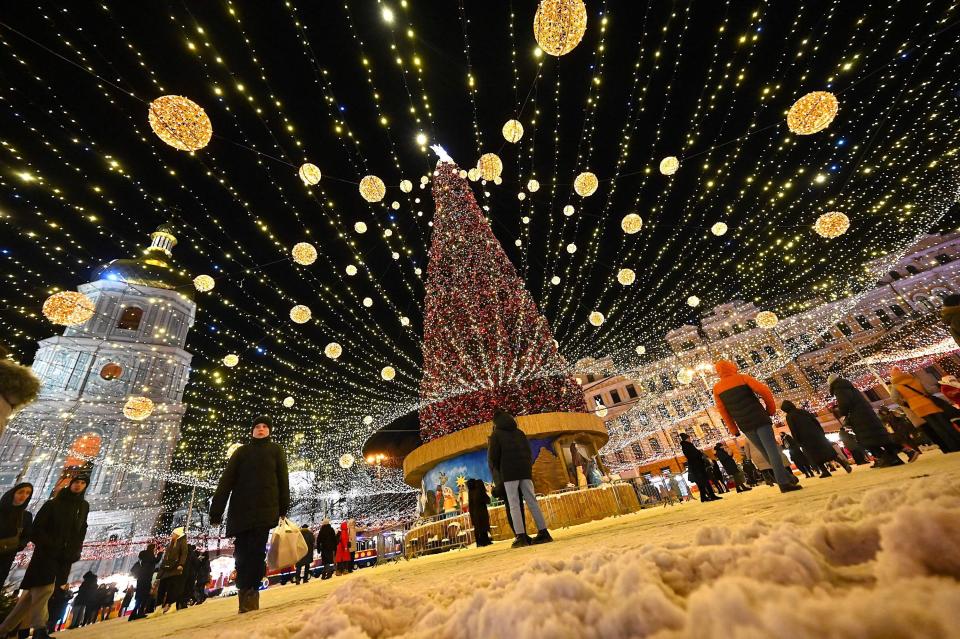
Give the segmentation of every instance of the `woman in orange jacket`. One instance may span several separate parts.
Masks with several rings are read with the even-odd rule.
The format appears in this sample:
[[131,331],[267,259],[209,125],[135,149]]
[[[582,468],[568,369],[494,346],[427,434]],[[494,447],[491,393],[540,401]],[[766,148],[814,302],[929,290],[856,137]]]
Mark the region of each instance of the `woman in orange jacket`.
[[946,453],[960,451],[960,435],[941,408],[935,403],[918,378],[894,366],[891,370],[891,380],[890,393],[892,398],[899,403],[906,403],[913,412],[925,421],[941,441],[942,452]]

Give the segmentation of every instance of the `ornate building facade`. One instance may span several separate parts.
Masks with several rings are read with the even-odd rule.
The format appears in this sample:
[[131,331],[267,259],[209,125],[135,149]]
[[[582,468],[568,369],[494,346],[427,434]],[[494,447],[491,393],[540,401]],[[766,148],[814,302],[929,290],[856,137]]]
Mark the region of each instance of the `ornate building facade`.
[[[190,372],[191,354],[183,349],[196,312],[190,279],[174,265],[171,252],[177,241],[172,228],[164,224],[151,234],[151,243],[140,258],[115,260],[95,270],[92,281],[77,288],[95,302],[95,315],[82,325],[65,328],[63,334],[41,340],[32,368],[42,382],[40,398],[17,415],[0,439],[0,481],[10,486],[19,476],[35,485],[34,509],[76,474],[90,475],[86,496],[91,507],[86,540],[117,542],[150,535],[161,509],[160,500],[185,411],[182,397]],[[105,560],[85,560],[73,565],[73,578],[89,570],[105,575],[125,568],[130,560],[122,558]],[[142,421],[124,416],[124,403],[131,397],[147,397],[154,403],[154,411]],[[87,548],[84,557],[96,557],[96,548]]]

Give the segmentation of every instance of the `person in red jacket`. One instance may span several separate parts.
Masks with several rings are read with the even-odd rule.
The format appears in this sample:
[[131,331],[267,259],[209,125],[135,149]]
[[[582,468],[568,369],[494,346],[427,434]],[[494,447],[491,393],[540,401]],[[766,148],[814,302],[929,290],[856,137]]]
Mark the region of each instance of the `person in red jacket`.
[[731,433],[736,436],[742,432],[756,448],[762,451],[770,464],[781,492],[788,492],[801,489],[796,478],[781,464],[780,451],[772,426],[772,417],[776,410],[776,402],[769,387],[750,376],[740,373],[735,363],[725,360],[718,360],[714,366],[720,378],[712,390],[717,409]]
[[349,548],[350,537],[348,523],[344,520],[340,526],[340,530],[338,534],[336,554],[335,553],[336,574],[341,575],[348,571],[351,564],[351,554]]

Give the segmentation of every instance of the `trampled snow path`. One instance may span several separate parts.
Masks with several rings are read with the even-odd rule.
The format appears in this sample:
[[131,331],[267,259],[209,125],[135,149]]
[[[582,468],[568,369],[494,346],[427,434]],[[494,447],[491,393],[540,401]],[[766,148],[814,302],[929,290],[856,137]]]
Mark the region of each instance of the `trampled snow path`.
[[573,638],[744,639],[799,638],[876,639],[960,637],[960,456],[931,453],[912,465],[891,469],[858,469],[853,475],[803,481],[806,490],[782,496],[774,489],[758,488],[746,495],[732,494],[718,504],[685,504],[558,531],[556,544],[512,551],[504,544],[419,559],[408,563],[360,571],[349,577],[274,589],[263,594],[261,612],[235,616],[236,600],[216,601],[159,619],[134,622],[116,621],[69,633],[69,637],[216,637],[221,639],[394,638]]

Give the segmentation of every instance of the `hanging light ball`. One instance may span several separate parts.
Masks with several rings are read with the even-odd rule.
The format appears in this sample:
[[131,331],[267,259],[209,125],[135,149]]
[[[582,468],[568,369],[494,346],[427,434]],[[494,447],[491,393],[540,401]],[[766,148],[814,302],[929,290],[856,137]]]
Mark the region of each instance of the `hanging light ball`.
[[510,143],[516,143],[521,139],[524,133],[524,129],[520,121],[514,119],[509,120],[503,125],[502,130],[503,137]]
[[329,358],[335,360],[339,358],[342,354],[343,350],[340,344],[335,342],[331,342],[326,345],[324,349],[324,354]]
[[364,200],[371,203],[375,203],[381,201],[385,195],[386,189],[383,180],[376,176],[372,175],[368,175],[361,179],[359,186],[359,191]]
[[155,406],[153,401],[147,397],[139,396],[129,397],[124,404],[123,411],[124,416],[135,421],[141,421],[150,416],[153,411]]
[[682,384],[686,385],[691,383],[693,379],[694,373],[693,369],[687,368],[682,368],[677,373],[677,380]]
[[617,279],[620,284],[626,286],[632,285],[635,282],[636,276],[634,271],[628,268],[624,268],[619,271],[617,275]]
[[371,415],[367,415],[365,416],[364,416],[362,421],[364,425],[370,425],[373,423],[374,419]]
[[642,219],[637,213],[632,213],[623,217],[621,221],[621,227],[624,232],[628,234],[634,234],[640,231],[642,227]]
[[646,353],[646,349],[644,345],[638,345],[635,350],[638,355],[643,355]]
[[207,292],[213,289],[215,285],[215,281],[210,275],[203,274],[193,278],[193,283],[197,291],[202,292]]
[[239,362],[239,356],[235,354],[227,354],[222,360],[224,365],[231,368],[236,366]]
[[344,453],[339,459],[339,466],[343,469],[348,469],[354,465],[355,459],[353,455],[349,453]]
[[561,280],[562,279],[558,276],[555,275],[551,278],[550,283],[555,286],[560,284]]
[[687,298],[687,304],[691,307],[696,307],[700,305],[701,301],[699,297],[693,295]]
[[601,418],[605,418],[609,414],[609,410],[606,406],[601,403],[599,403],[594,411],[597,416]]
[[318,184],[321,179],[321,171],[317,166],[311,163],[305,163],[300,166],[298,173],[300,178],[306,186],[310,186]]
[[566,246],[566,249],[569,254],[573,254],[577,251],[577,247],[575,243],[571,243]]
[[368,308],[372,307],[373,303],[373,302],[372,298],[368,297],[364,297],[366,298],[363,298],[362,303],[364,307]]
[[391,204],[391,208],[394,210],[399,210],[400,206],[400,203],[397,201],[393,201]]
[[295,403],[295,399],[291,396],[289,396],[283,399],[282,405],[287,408],[289,408],[293,407]]
[[404,193],[410,193],[413,188],[413,183],[409,180],[405,179],[401,181],[399,186],[401,191]]
[[571,205],[567,204],[563,209],[563,214],[568,217],[572,216],[575,212],[575,208]]
[[361,234],[365,233],[368,229],[367,225],[361,221],[354,224],[354,228],[356,233]]
[[91,299],[82,293],[75,291],[62,291],[49,296],[42,306],[42,312],[46,318],[55,324],[66,326],[74,326],[84,323],[94,315],[95,305]]
[[604,315],[598,311],[594,311],[589,314],[588,319],[589,323],[594,326],[598,327],[604,323],[605,319]]
[[827,128],[837,115],[839,106],[838,100],[834,94],[824,91],[814,91],[803,96],[792,105],[787,114],[787,124],[790,131],[799,135],[808,135],[816,133]]
[[477,168],[481,177],[485,180],[493,181],[501,175],[503,168],[502,160],[494,153],[486,153],[481,156],[478,161]]
[[291,251],[293,259],[297,264],[304,265],[311,265],[316,261],[318,254],[316,249],[312,244],[305,242],[302,242],[295,244]]
[[527,194],[522,191],[517,194],[518,200],[522,201],[525,200]]
[[540,188],[540,184],[538,180],[534,179],[530,179],[527,184],[527,190],[532,193],[537,192]]
[[293,322],[300,324],[306,323],[311,319],[312,313],[310,308],[305,305],[296,305],[290,309],[290,317]]
[[819,216],[815,223],[813,228],[816,233],[824,238],[833,239],[845,233],[850,228],[850,221],[847,215],[841,212],[829,212]]
[[583,0],[541,0],[534,17],[533,30],[535,38],[539,47],[548,54],[558,57],[566,54],[573,50],[581,41],[586,30],[587,14]]
[[500,176],[498,176],[493,179],[493,183],[498,186],[502,184],[502,177]]
[[756,315],[755,321],[758,327],[766,329],[772,329],[778,324],[779,320],[777,315],[770,311],[762,311]]
[[400,318],[400,322],[402,326],[407,327],[405,326],[409,326],[410,322],[409,318],[405,316],[401,316]]
[[346,266],[345,271],[348,276],[354,276],[357,274],[358,270],[356,266],[351,264],[351,265]]
[[166,95],[151,101],[148,111],[148,121],[153,131],[162,141],[175,148],[186,151],[196,151],[206,147],[212,136],[212,123],[202,107],[185,97],[177,95]]
[[480,177],[480,172],[478,168],[475,167],[468,170],[468,179],[472,181],[477,181]]
[[717,222],[711,226],[711,233],[717,236],[721,236],[727,233],[728,227],[726,223],[722,222]]
[[582,172],[575,178],[574,187],[575,192],[582,197],[588,197],[596,192],[599,183],[595,174],[591,172]]
[[660,172],[664,175],[670,176],[676,173],[680,165],[678,158],[674,156],[667,156],[660,161],[659,168]]
[[381,378],[387,381],[390,381],[394,379],[396,375],[396,370],[391,366],[385,366],[381,371]]

